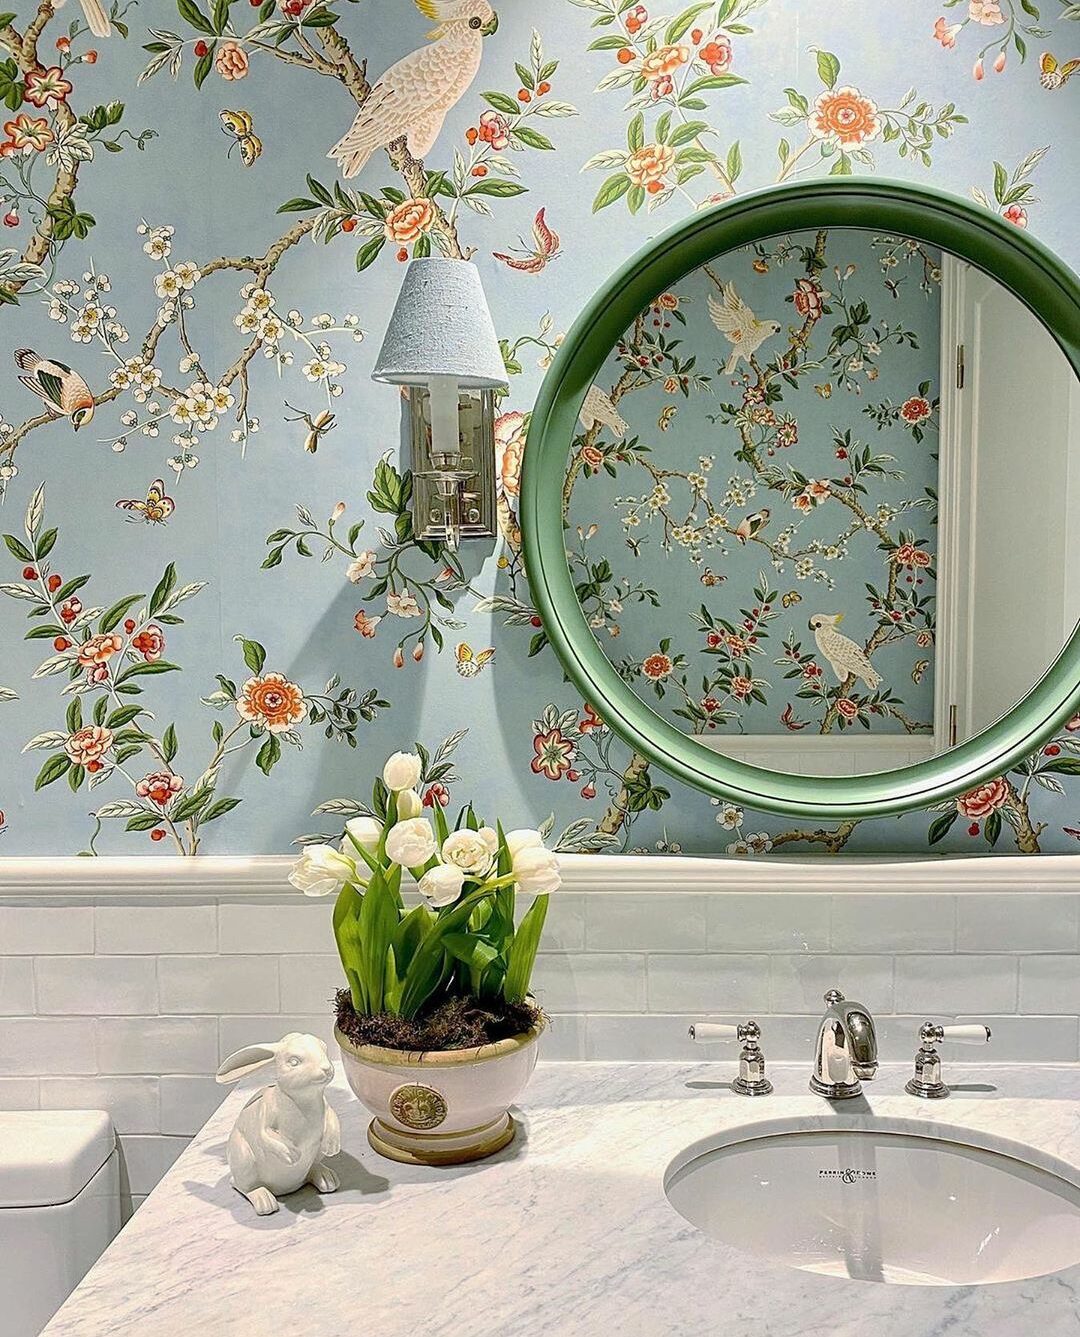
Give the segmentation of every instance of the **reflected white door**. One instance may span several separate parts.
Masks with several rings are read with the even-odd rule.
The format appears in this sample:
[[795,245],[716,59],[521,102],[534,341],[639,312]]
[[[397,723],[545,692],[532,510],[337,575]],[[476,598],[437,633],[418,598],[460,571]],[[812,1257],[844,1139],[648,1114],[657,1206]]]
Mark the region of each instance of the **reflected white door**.
[[[948,740],[953,705],[957,742],[982,730],[1011,708],[1053,662],[1080,615],[1080,572],[1073,557],[1080,554],[1080,393],[1068,360],[1039,321],[995,279],[946,256],[943,280],[943,341],[938,686],[938,737]],[[958,345],[963,348],[961,378],[955,361]]]

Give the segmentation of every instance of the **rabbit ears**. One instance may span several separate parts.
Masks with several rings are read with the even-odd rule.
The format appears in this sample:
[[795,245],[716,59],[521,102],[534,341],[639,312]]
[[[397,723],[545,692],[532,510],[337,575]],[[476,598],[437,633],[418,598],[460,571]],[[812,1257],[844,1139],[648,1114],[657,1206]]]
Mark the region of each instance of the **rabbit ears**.
[[252,1072],[274,1061],[281,1043],[248,1045],[229,1055],[222,1063],[216,1073],[216,1081],[220,1084],[227,1084],[237,1081]]

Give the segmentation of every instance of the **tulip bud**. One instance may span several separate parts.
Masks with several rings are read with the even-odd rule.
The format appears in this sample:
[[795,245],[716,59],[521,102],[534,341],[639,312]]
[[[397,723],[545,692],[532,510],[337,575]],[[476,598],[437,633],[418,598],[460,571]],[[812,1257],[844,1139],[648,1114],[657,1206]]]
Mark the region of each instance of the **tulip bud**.
[[973,78],[977,81],[981,81],[984,77],[985,72],[982,59],[980,58],[976,60],[973,70]]
[[336,504],[331,516],[331,523],[336,523],[343,515],[346,509],[346,505],[343,501]]
[[993,68],[996,73],[1000,73],[1004,70],[1006,63],[1006,52],[1003,48],[993,62]]
[[412,654],[413,660],[418,663],[422,660],[424,653],[424,646],[422,642],[418,642],[414,647]]
[[393,657],[393,664],[395,668],[399,669],[404,667],[404,654],[402,649],[399,645],[395,651]]

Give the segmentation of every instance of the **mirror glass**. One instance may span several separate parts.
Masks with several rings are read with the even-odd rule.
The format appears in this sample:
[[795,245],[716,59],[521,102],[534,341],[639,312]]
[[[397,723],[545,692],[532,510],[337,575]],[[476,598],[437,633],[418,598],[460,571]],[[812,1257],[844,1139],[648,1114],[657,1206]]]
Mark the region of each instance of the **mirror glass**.
[[913,764],[974,736],[1012,708],[1058,656],[1080,613],[1080,575],[1067,560],[1067,539],[1080,525],[1080,442],[1080,399],[1075,376],[1051,335],[1011,293],[980,269],[913,239],[848,226],[782,234],[719,256],[655,298],[613,348],[584,401],[563,487],[567,555],[582,608],[605,655],[642,701],[703,745],[752,764],[797,774],[862,774]]

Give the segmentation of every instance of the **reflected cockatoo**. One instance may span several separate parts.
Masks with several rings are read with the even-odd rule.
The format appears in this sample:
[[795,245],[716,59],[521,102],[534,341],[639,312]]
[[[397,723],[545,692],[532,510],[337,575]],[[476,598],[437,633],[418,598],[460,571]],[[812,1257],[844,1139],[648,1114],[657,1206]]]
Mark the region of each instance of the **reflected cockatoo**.
[[413,0],[423,14],[438,24],[430,34],[431,44],[410,53],[392,66],[377,80],[350,128],[327,156],[338,161],[344,178],[354,177],[374,153],[404,136],[409,153],[420,159],[435,145],[446,115],[471,86],[481,63],[483,38],[496,32],[499,20],[487,0]]
[[[103,5],[100,0],[79,0],[91,33],[96,37],[103,38],[110,36],[112,29],[111,21]],[[66,0],[53,0],[53,8],[57,9],[62,7]]]
[[872,691],[882,682],[881,675],[875,671],[863,649],[854,641],[836,629],[843,617],[842,613],[829,615],[817,614],[810,617],[808,627],[814,634],[818,650],[829,663],[838,681],[842,683],[849,674],[860,680]]
[[47,410],[55,417],[67,417],[76,431],[92,419],[95,406],[93,395],[83,377],[65,364],[41,357],[32,350],[24,348],[15,351],[14,358],[19,370],[25,372],[17,379],[42,400]]
[[594,383],[589,387],[579,412],[579,419],[583,427],[588,431],[598,424],[608,427],[618,437],[624,437],[629,429],[628,423],[622,418],[609,394]]
[[778,333],[782,327],[774,320],[759,321],[738,295],[733,284],[729,282],[722,286],[723,301],[710,293],[708,297],[708,310],[714,324],[733,346],[733,350],[724,368],[725,375],[733,373],[740,357],[748,361],[765,340]]

